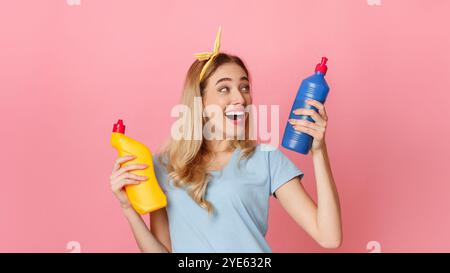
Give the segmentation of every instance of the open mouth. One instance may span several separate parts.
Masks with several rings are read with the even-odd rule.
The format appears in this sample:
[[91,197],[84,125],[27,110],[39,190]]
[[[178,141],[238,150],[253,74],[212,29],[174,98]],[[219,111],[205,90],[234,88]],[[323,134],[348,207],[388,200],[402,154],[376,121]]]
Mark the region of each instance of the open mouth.
[[229,112],[225,112],[225,116],[229,119],[234,121],[241,120],[244,118],[245,114],[245,112],[241,111],[227,111]]

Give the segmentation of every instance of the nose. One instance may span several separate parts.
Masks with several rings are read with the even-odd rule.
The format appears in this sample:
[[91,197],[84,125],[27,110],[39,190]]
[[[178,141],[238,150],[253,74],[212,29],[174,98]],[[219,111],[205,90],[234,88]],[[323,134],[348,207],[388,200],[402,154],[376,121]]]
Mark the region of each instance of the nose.
[[231,93],[231,104],[235,105],[240,104],[245,105],[245,99],[240,91],[236,89],[232,89],[234,90]]

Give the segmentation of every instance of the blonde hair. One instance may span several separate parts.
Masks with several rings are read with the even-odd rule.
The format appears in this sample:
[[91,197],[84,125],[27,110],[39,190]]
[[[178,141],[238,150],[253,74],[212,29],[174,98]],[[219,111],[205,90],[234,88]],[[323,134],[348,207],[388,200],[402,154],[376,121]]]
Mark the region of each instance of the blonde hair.
[[[178,139],[171,138],[163,149],[159,157],[159,162],[166,168],[168,175],[168,179],[173,181],[175,187],[184,187],[191,198],[201,207],[207,210],[210,215],[213,211],[213,206],[205,197],[208,183],[211,177],[207,170],[206,165],[211,158],[212,152],[208,150],[203,136],[194,138],[194,134],[195,126],[193,125],[195,116],[192,112],[189,120],[190,124],[183,124],[183,130],[190,130],[185,134],[186,138]],[[250,81],[250,76],[246,67],[242,60],[236,56],[223,53],[219,53],[213,60],[206,70],[204,76],[199,83],[199,75],[206,61],[195,60],[190,67],[186,76],[181,99],[181,104],[186,105],[190,109],[194,109],[194,97],[203,97],[204,90],[208,79],[216,70],[220,66],[227,63],[233,63],[239,65],[246,73]],[[248,126],[246,126],[246,136],[244,140],[238,140],[234,139],[229,141],[230,149],[240,148],[242,152],[238,162],[242,159],[250,157],[253,153],[256,147],[256,141],[248,139]],[[202,129],[206,118],[202,118]]]

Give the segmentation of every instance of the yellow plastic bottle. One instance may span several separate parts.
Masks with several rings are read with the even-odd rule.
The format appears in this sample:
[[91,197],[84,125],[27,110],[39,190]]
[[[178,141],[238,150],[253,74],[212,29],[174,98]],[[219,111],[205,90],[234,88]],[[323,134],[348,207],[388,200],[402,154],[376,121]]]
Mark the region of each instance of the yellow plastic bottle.
[[133,173],[139,175],[147,176],[148,180],[142,182],[136,185],[126,185],[125,188],[127,195],[133,207],[139,214],[143,214],[151,212],[166,206],[167,202],[166,197],[161,189],[155,176],[151,152],[145,145],[129,137],[125,136],[125,126],[120,118],[117,123],[113,125],[113,130],[111,138],[111,145],[117,150],[120,157],[130,155],[136,156],[136,158],[121,164],[124,166],[131,164],[145,164],[149,165],[146,169],[130,171]]

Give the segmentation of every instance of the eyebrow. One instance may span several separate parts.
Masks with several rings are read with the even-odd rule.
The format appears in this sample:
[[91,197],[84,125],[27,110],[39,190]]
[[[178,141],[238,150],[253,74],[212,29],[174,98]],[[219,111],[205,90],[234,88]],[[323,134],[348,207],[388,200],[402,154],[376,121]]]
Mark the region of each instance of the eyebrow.
[[[232,79],[230,78],[223,78],[219,79],[216,83],[216,85],[223,81],[232,81]],[[245,80],[249,81],[247,77],[245,76],[244,76],[239,79],[241,80]]]

